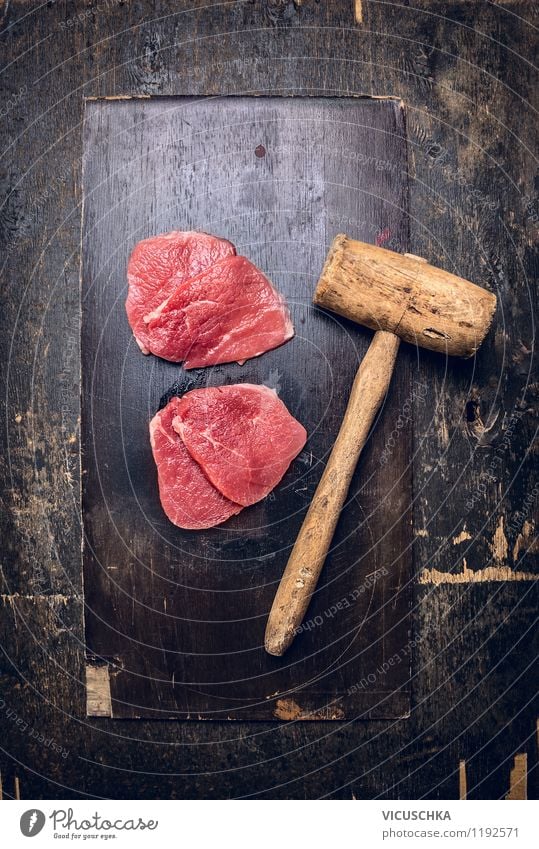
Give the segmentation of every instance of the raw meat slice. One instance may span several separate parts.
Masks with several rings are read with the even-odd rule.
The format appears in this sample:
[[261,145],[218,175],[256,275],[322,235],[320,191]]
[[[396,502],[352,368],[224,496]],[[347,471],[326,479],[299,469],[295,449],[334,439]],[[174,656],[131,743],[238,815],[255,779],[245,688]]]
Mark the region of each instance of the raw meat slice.
[[197,275],[206,268],[211,266],[225,257],[235,255],[236,249],[229,241],[204,233],[192,231],[183,232],[173,231],[168,233],[146,239],[138,243],[132,251],[128,265],[128,293],[126,304],[128,319],[136,340],[143,353],[147,354],[150,350],[148,343],[149,335],[143,316],[155,309],[185,280]]
[[231,501],[246,506],[262,499],[277,485],[293,460],[303,448],[307,434],[302,425],[293,418],[275,392],[267,387],[248,384],[233,385],[192,390],[183,396],[177,406],[177,412],[172,421],[172,426],[179,435],[192,458],[198,462],[213,485]]
[[180,399],[175,397],[169,401],[166,407],[158,412],[150,423],[150,439],[154,458],[157,466],[160,500],[167,517],[177,526],[187,529],[205,529],[221,523],[241,511],[242,507],[223,496],[212,484],[205,475],[198,463],[194,461],[186,449],[181,439],[172,428],[172,421],[178,411]]
[[147,345],[152,353],[174,362],[183,361],[186,369],[234,361],[242,362],[280,345],[292,337],[294,331],[286,303],[261,271],[243,256],[233,256],[222,260],[195,277],[182,283],[169,297],[144,319],[148,327]]

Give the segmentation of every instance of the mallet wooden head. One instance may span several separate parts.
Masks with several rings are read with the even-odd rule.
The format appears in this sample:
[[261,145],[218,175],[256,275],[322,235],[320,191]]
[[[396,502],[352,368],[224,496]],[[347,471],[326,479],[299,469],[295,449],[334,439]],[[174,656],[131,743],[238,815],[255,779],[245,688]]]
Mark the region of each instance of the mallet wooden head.
[[420,258],[408,254],[402,255],[339,235],[334,239],[314,295],[315,304],[375,330],[375,335],[356,375],[341,428],[289,559],[269,616],[265,637],[265,649],[272,655],[282,655],[291,644],[301,624],[327,554],[355,467],[377,412],[387,393],[401,339],[413,344],[450,355],[469,357],[475,354],[487,333],[495,311],[496,299],[494,295],[468,281],[432,266]]
[[466,358],[474,355],[488,332],[496,306],[496,297],[490,292],[464,279],[431,265],[419,257],[408,254],[403,255],[351,239],[344,235],[337,235],[332,244],[313,298],[315,304],[375,330],[390,331],[405,341],[428,349]]

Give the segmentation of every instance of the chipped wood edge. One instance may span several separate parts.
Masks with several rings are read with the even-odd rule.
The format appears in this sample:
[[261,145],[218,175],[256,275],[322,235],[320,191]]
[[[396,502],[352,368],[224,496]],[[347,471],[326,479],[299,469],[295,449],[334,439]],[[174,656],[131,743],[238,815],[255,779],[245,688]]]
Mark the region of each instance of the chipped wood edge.
[[342,708],[333,702],[321,709],[311,710],[304,710],[293,698],[276,699],[274,713],[274,718],[283,721],[294,721],[299,720],[303,721],[316,720],[332,720],[345,719],[345,714]]
[[356,24],[360,24],[363,23],[363,5],[362,0],[354,0],[354,19]]
[[510,772],[509,790],[505,798],[507,800],[527,800],[527,753],[520,753],[515,755],[513,766]]
[[468,541],[472,539],[472,535],[464,528],[459,534],[452,539],[452,543],[454,546],[462,543],[463,542]]
[[467,784],[466,763],[462,758],[459,762],[459,800],[467,800]]
[[445,572],[435,569],[424,568],[418,576],[418,583],[424,585],[459,584],[490,582],[535,581],[539,580],[539,575],[518,571],[513,571],[509,566],[491,566],[476,570],[470,569],[465,562],[462,571],[456,572]]
[[15,593],[11,594],[3,593],[0,596],[0,600],[6,604],[12,605],[17,601],[28,601],[33,603],[45,601],[47,604],[56,603],[66,605],[71,601],[77,600],[77,596],[69,596],[59,593],[43,594]]
[[86,663],[86,710],[87,716],[95,716],[108,717],[112,718],[112,705],[110,685],[109,670],[108,665],[99,665]]
[[15,774],[14,781],[14,798],[19,801],[21,799],[20,790],[20,782],[19,777]]
[[[81,609],[81,621],[84,647],[88,652],[88,642],[86,628],[85,579],[85,549],[86,545],[85,522],[85,509],[83,479],[84,474],[82,445],[83,435],[83,335],[83,294],[84,290],[83,277],[83,251],[84,245],[86,196],[85,191],[86,160],[84,147],[85,143],[86,123],[88,119],[88,104],[84,99],[82,113],[81,140],[82,152],[80,174],[80,211],[78,294],[79,298],[78,309],[79,320],[78,347],[78,379],[79,383],[78,434],[79,443],[78,458],[78,490],[77,494],[80,513],[80,589],[82,602]],[[89,716],[88,683],[88,662],[86,668],[86,709]]]

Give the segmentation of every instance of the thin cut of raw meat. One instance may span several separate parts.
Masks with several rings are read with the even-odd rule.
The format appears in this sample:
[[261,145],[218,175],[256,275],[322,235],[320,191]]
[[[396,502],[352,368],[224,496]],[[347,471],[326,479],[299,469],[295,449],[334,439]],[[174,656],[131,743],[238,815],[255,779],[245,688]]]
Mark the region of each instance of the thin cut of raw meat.
[[222,494],[235,503],[248,506],[265,497],[280,481],[292,461],[304,447],[307,435],[302,425],[293,418],[275,392],[267,387],[248,384],[226,386],[192,390],[184,395],[178,403],[172,426],[179,435],[192,458],[200,465],[209,480]]
[[136,245],[131,254],[128,265],[128,296],[126,302],[126,309],[129,322],[136,340],[143,353],[150,353],[149,332],[143,317],[156,308],[185,280],[189,279],[227,256],[233,256],[236,252],[235,248],[229,241],[204,233],[192,231],[182,232],[175,231],[143,240]]
[[184,529],[205,529],[221,523],[241,511],[242,507],[223,496],[210,482],[197,462],[192,459],[181,439],[172,428],[172,421],[179,411],[180,398],[173,397],[167,406],[156,414],[150,423],[150,439],[154,458],[157,466],[160,500],[166,514],[172,523]]
[[240,362],[259,355],[282,344],[293,336],[293,328],[286,303],[261,271],[243,256],[232,256],[218,262],[197,276],[180,284],[171,295],[144,319],[148,327],[147,345],[152,353],[175,362],[183,361],[185,369],[235,361]]

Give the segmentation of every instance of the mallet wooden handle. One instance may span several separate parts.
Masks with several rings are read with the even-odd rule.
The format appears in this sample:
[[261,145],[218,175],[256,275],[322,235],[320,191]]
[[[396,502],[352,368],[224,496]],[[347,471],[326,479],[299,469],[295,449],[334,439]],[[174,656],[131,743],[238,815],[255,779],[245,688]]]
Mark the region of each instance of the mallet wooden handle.
[[291,554],[271,609],[265,635],[265,646],[268,653],[281,656],[291,644],[305,614],[328,552],[341,510],[344,504],[356,465],[378,410],[386,395],[391,380],[400,339],[394,333],[378,330],[357,372],[341,428]]

